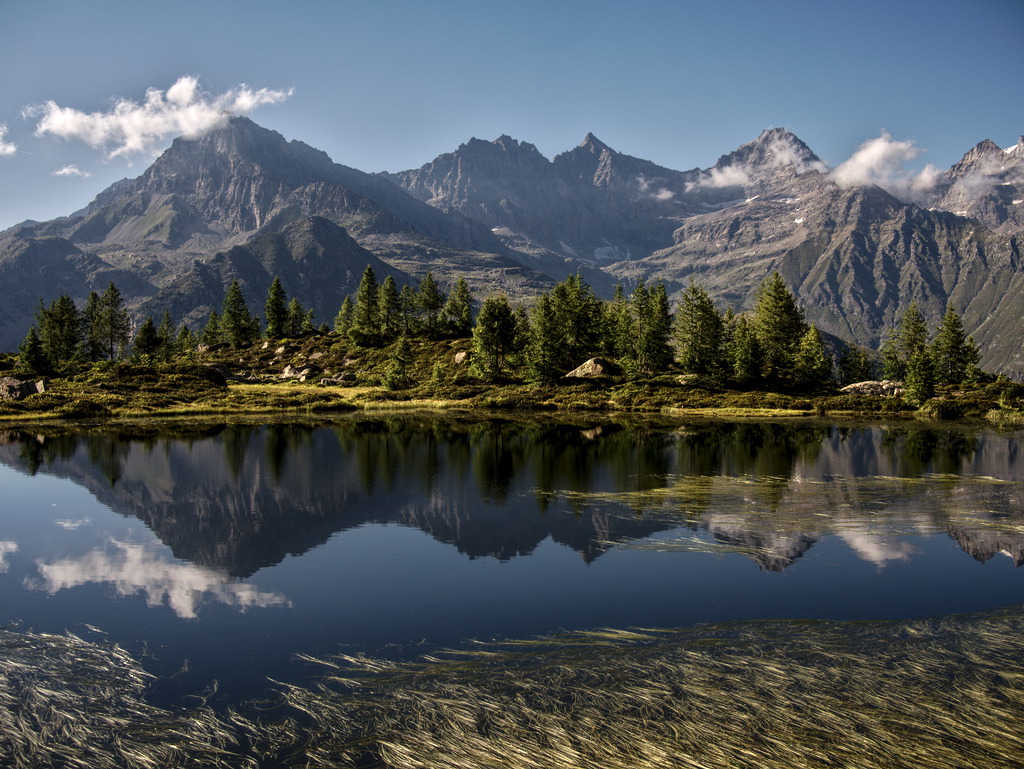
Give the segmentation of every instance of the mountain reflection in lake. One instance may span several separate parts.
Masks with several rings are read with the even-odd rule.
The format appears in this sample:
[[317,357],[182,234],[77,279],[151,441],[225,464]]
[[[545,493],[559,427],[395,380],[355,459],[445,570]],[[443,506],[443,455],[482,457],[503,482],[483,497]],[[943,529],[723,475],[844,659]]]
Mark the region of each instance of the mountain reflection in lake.
[[325,425],[215,425],[133,433],[12,431],[0,435],[0,483],[6,498],[0,518],[0,586],[5,618],[43,631],[97,627],[111,639],[152,656],[149,668],[178,682],[167,696],[197,690],[216,678],[230,697],[252,696],[271,678],[295,680],[305,674],[293,655],[356,651],[410,656],[471,638],[520,637],[605,626],[683,627],[713,621],[792,618],[897,619],[986,609],[1024,601],[1024,503],[1019,434],[931,430],[909,425],[847,428],[807,423],[702,423],[666,426],[624,422],[466,421],[410,417],[375,419],[358,416]]

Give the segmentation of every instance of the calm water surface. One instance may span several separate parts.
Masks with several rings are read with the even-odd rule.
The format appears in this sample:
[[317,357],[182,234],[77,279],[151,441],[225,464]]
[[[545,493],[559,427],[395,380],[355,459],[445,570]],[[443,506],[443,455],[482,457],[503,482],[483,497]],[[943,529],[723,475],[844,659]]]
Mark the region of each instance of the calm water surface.
[[299,425],[210,425],[133,433],[0,432],[0,623],[116,641],[137,654],[160,679],[154,697],[172,703],[216,680],[224,702],[257,696],[269,678],[301,682],[309,671],[294,655],[362,652],[404,657],[464,644],[468,639],[515,638],[597,627],[677,627],[727,620],[779,618],[898,619],[985,609],[1024,602],[1024,496],[1021,433],[940,431],[905,425],[844,428],[811,424],[715,423],[655,426],[596,420],[579,424],[415,418],[367,419],[364,415],[317,428]]

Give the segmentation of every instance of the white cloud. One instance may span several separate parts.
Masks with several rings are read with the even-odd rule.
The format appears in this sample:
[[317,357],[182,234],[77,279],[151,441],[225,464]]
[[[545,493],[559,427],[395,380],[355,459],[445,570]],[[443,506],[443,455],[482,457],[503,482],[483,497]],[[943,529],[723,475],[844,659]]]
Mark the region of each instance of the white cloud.
[[72,164],[63,167],[53,172],[53,176],[66,177],[74,177],[87,178],[91,176],[91,173],[80,170],[76,165]]
[[36,562],[42,578],[41,583],[28,585],[52,593],[90,583],[109,583],[122,598],[143,592],[150,607],[169,606],[180,618],[194,618],[201,603],[210,600],[243,610],[251,608],[288,607],[292,605],[285,596],[275,593],[261,592],[253,585],[234,581],[227,575],[208,568],[166,560],[146,547],[112,540],[107,548],[94,550],[80,557],[58,560],[51,563]]
[[770,166],[776,168],[792,166],[798,175],[813,170],[823,173],[828,172],[828,167],[823,161],[810,159],[804,156],[797,144],[788,136],[776,136],[770,143],[767,148],[768,161]]
[[837,167],[832,173],[832,179],[841,187],[876,185],[904,201],[925,204],[930,203],[936,186],[941,176],[941,171],[930,163],[918,173],[904,167],[906,163],[919,155],[921,151],[912,140],[894,141],[888,132],[883,131],[879,137],[863,143],[852,156]]
[[7,556],[17,551],[18,547],[17,543],[10,541],[0,541],[0,573],[5,573],[9,570],[9,565],[6,560]]
[[750,185],[752,181],[746,167],[741,165],[730,165],[722,168],[712,168],[701,177],[698,181],[689,183],[686,191],[707,187],[718,188],[739,186],[741,187]]
[[5,138],[8,128],[5,124],[0,124],[0,156],[7,156],[15,154],[17,151],[17,145],[6,141]]
[[263,105],[280,103],[292,95],[292,90],[253,89],[243,84],[219,95],[210,95],[203,92],[195,76],[180,77],[166,92],[153,88],[148,89],[143,103],[119,98],[109,111],[86,113],[70,107],[62,107],[52,101],[24,109],[25,116],[39,119],[35,130],[37,137],[49,134],[68,139],[77,139],[96,149],[104,149],[110,158],[149,152],[168,136],[196,137],[225,124],[231,115],[245,115]]

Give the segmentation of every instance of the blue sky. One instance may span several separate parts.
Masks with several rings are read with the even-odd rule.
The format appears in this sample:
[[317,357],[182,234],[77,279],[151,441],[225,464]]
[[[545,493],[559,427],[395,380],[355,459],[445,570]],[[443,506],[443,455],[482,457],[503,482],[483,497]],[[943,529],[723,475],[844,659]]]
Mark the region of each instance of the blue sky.
[[[682,170],[707,166],[770,126],[792,130],[832,167],[885,131],[906,150],[901,157],[909,168],[930,163],[945,169],[982,138],[1010,147],[1024,131],[1024,2],[1016,0],[846,2],[633,0],[629,2],[414,0],[215,0],[151,3],[122,0],[0,0],[0,126],[0,230],[26,219],[43,220],[74,212],[116,179],[140,174],[175,136],[173,126],[129,148],[115,137],[90,146],[81,127],[94,112],[100,124],[120,99],[123,109],[145,101],[148,88],[166,92],[183,78],[195,78],[196,88],[177,98],[182,105],[260,104],[249,113],[256,122],[325,151],[336,161],[367,171],[414,168],[474,137],[491,140],[503,134],[534,143],[547,158],[578,144],[589,130],[619,151]],[[76,131],[39,130],[49,102],[58,110],[76,110]]]

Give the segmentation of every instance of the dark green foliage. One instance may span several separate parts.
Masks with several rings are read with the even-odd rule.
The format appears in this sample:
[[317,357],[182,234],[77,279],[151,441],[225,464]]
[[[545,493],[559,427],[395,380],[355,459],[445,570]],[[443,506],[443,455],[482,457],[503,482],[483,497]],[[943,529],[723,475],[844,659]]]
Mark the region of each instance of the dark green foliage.
[[391,340],[397,338],[401,332],[403,323],[400,295],[394,278],[390,274],[379,287],[377,300],[379,316],[379,329],[383,340]]
[[187,325],[182,324],[175,341],[175,349],[178,354],[186,355],[190,355],[194,353],[197,347],[198,341]]
[[891,333],[881,347],[883,361],[884,375],[890,379],[902,380],[906,379],[911,360],[927,345],[928,335],[927,328],[923,317],[915,303],[911,303],[902,316],[897,326]]
[[205,345],[212,346],[222,343],[223,339],[222,332],[220,315],[216,309],[210,311],[207,322],[202,331],[200,337],[201,342]]
[[93,362],[103,359],[102,346],[98,333],[98,319],[100,311],[100,296],[96,291],[91,291],[87,298],[86,305],[82,312],[83,325],[84,329],[82,349],[83,357],[86,361]]
[[385,388],[392,391],[406,388],[414,384],[409,372],[409,367],[413,354],[410,342],[407,336],[402,335],[389,350],[390,361],[382,378],[382,383]]
[[285,336],[285,329],[288,321],[287,298],[279,277],[275,277],[269,289],[265,303],[266,337],[274,339]]
[[164,361],[168,361],[178,353],[179,349],[177,343],[174,326],[171,319],[169,311],[165,309],[162,314],[161,322],[157,329],[157,333],[159,340],[158,356]]
[[757,300],[751,316],[751,325],[760,348],[761,359],[760,363],[762,376],[769,381],[777,381],[791,378],[798,344],[806,331],[803,314],[796,302],[795,296],[790,292],[778,272],[774,272],[770,277],[766,278],[757,291]]
[[508,300],[504,295],[495,297],[489,297],[483,304],[477,318],[473,333],[473,367],[475,372],[482,377],[493,381],[503,374],[508,357],[515,352],[517,344],[516,319]]
[[603,343],[602,347],[605,354],[620,360],[627,358],[632,354],[634,335],[634,325],[629,303],[625,295],[621,284],[617,284],[615,290],[613,301],[606,306],[604,313]]
[[98,359],[113,360],[120,355],[128,343],[131,325],[122,294],[111,281],[107,289],[93,302],[91,297],[86,309],[87,337],[89,349]]
[[400,323],[401,333],[408,334],[414,333],[418,326],[419,313],[418,309],[416,292],[410,286],[406,284],[402,288],[399,294],[400,318]]
[[671,334],[672,322],[666,290],[661,282],[648,290],[642,281],[635,290],[631,304],[635,326],[634,362],[639,371],[649,374],[663,370],[671,363],[673,356],[669,341]]
[[440,320],[441,313],[446,301],[446,297],[438,285],[431,272],[428,272],[421,282],[417,292],[417,303],[421,315],[422,331],[429,338],[438,338],[442,332]]
[[831,382],[833,363],[831,356],[826,354],[820,334],[815,326],[811,325],[801,338],[795,355],[794,370],[795,383],[800,387],[807,389],[818,389]]
[[38,334],[48,371],[55,372],[69,369],[79,358],[84,337],[84,321],[73,301],[69,296],[63,295],[51,303],[50,308],[45,308],[41,301],[37,315]]
[[220,321],[222,340],[236,349],[252,344],[258,338],[260,325],[258,317],[253,316],[249,310],[242,291],[237,280],[233,280],[225,295]]
[[348,334],[350,329],[354,310],[354,306],[350,297],[346,296],[334,320],[334,330],[339,333]]
[[160,349],[160,338],[156,327],[151,317],[147,317],[140,327],[135,336],[133,344],[133,352],[135,357],[140,358],[152,358],[156,357]]
[[365,269],[358,287],[350,325],[347,334],[358,344],[364,346],[377,345],[381,340],[380,330],[378,300],[378,283],[373,268],[368,265]]
[[314,330],[314,313],[312,309],[307,310],[298,300],[297,298],[293,298],[289,303],[287,309],[285,328],[285,336],[292,338],[296,338],[301,336]]
[[980,355],[977,346],[972,339],[966,336],[960,316],[950,304],[941,320],[931,347],[931,351],[935,364],[937,382],[940,384],[957,385],[976,377],[976,368]]
[[724,366],[725,325],[723,319],[703,286],[691,282],[682,295],[675,319],[675,337],[677,345],[676,357],[683,370],[689,373],[714,377],[722,373]]
[[749,385],[761,379],[762,363],[762,350],[756,332],[747,316],[730,316],[726,320],[726,356],[730,367],[733,380],[740,386]]
[[570,276],[555,286],[550,295],[557,324],[561,331],[561,346],[558,363],[562,369],[568,371],[601,351],[602,345],[603,309],[601,301],[595,296],[591,288],[579,274]]
[[472,296],[468,285],[464,279],[460,277],[451,292],[442,310],[442,324],[446,333],[457,338],[469,337],[472,333]]
[[29,331],[18,350],[20,367],[25,370],[37,374],[46,374],[50,373],[49,365],[39,336],[34,325]]
[[529,339],[526,357],[529,378],[533,381],[544,382],[551,382],[563,375],[566,371],[559,366],[560,358],[561,335],[552,300],[548,293],[543,293],[532,308]]
[[920,405],[935,395],[936,377],[934,360],[928,345],[922,345],[911,357],[906,368],[905,385],[908,401]]
[[874,367],[867,353],[862,347],[851,346],[844,349],[838,362],[838,369],[839,381],[841,386],[874,379],[875,374]]

